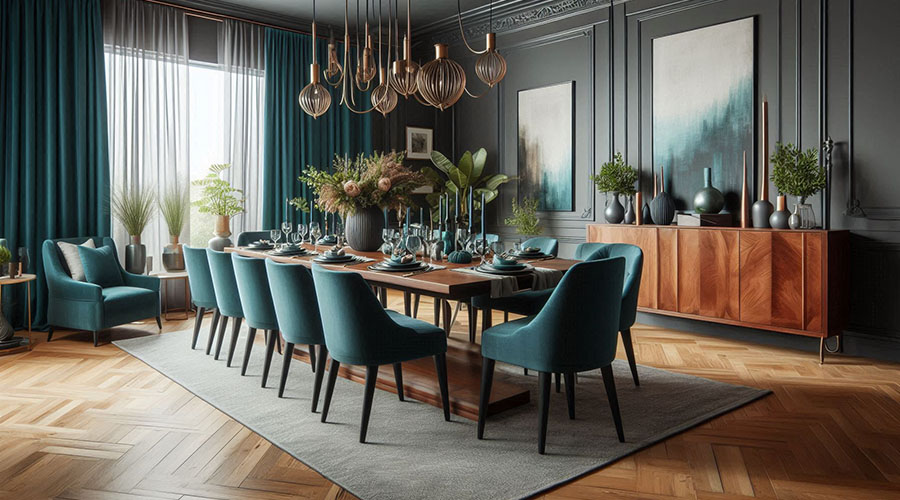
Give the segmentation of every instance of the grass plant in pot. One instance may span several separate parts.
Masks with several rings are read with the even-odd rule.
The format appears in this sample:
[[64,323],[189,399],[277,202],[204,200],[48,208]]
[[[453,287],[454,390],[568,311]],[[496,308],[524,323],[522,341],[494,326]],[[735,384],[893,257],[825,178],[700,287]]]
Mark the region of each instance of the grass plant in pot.
[[299,179],[310,187],[316,196],[315,204],[321,210],[328,213],[338,213],[346,222],[344,228],[347,241],[351,248],[358,251],[376,251],[382,244],[381,231],[384,224],[383,209],[398,209],[414,205],[410,195],[417,188],[427,184],[425,177],[403,165],[404,157],[402,153],[382,153],[376,152],[370,155],[361,154],[354,158],[346,158],[336,155],[330,172],[308,166]]
[[187,220],[190,205],[188,184],[178,180],[167,189],[162,196],[159,203],[160,211],[168,227],[170,238],[170,244],[163,248],[162,263],[164,268],[168,271],[181,271],[185,269],[184,258],[181,244],[179,240]]
[[154,190],[147,186],[136,185],[128,187],[120,187],[115,193],[112,200],[111,207],[113,216],[124,228],[129,235],[131,240],[125,249],[125,263],[124,267],[127,272],[135,274],[143,274],[146,266],[146,246],[141,243],[141,235],[155,214],[156,206],[156,194]]
[[226,246],[232,246],[230,226],[230,221],[232,217],[244,211],[244,202],[243,191],[234,187],[227,181],[221,178],[221,174],[229,168],[231,164],[212,164],[206,177],[193,181],[193,184],[202,188],[201,198],[193,203],[201,212],[216,216],[214,236],[208,243],[208,247],[221,252]]
[[[599,173],[590,177],[599,191],[608,194],[612,192],[613,196],[611,200],[607,197],[607,204],[604,214],[608,223],[615,224],[625,222],[630,224],[634,222],[635,214],[631,198],[636,192],[635,185],[638,179],[637,171],[625,162],[621,153],[617,152],[611,161],[607,162],[602,165]],[[619,195],[625,195],[628,209],[622,206],[619,199]],[[629,220],[626,221],[626,214],[629,214]]]
[[806,198],[817,193],[826,187],[827,180],[825,168],[819,165],[818,158],[818,151],[812,147],[804,152],[790,143],[785,145],[779,142],[771,158],[773,167],[771,179],[780,194],[798,197],[798,203],[794,205],[794,210],[789,219],[789,225],[791,229],[810,229],[816,227],[815,215],[811,205],[806,203]]
[[527,238],[540,235],[543,230],[537,215],[538,200],[526,197],[522,199],[521,205],[514,197],[511,207],[512,216],[505,219],[505,224],[515,228],[517,233]]

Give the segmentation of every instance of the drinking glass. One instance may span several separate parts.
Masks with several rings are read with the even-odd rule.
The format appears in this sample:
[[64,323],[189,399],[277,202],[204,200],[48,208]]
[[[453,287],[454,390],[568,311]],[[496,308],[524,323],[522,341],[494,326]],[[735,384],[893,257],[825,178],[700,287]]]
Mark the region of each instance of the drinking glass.
[[273,229],[271,230],[270,231],[270,236],[274,244],[273,246],[277,247],[281,236],[281,232],[277,229]]
[[410,234],[406,236],[405,245],[408,251],[413,255],[415,260],[417,253],[421,248],[422,246],[422,240],[420,236],[414,234]]
[[317,252],[318,241],[321,236],[321,230],[319,222],[312,222],[309,224],[310,234],[310,238],[312,243],[314,247],[314,252]]
[[382,247],[382,252],[387,255],[391,254],[393,250],[393,245],[392,243],[394,230],[389,228],[384,228],[382,231],[382,238],[384,243]]
[[502,241],[498,241],[492,242],[490,245],[493,255],[502,256],[505,251],[505,245]]
[[301,235],[298,233],[293,233],[290,235],[290,239],[293,244],[299,246],[302,241]]
[[458,243],[460,249],[465,250],[470,235],[468,229],[462,228],[458,228],[456,231],[456,239]]
[[335,221],[334,233],[336,238],[336,244],[340,247],[338,248],[343,248],[345,244],[345,240],[344,229],[343,224],[339,221]]
[[400,243],[402,239],[402,235],[401,230],[398,229],[393,231],[391,234],[391,242],[392,246],[391,250],[393,254],[393,252],[400,247]]
[[292,224],[287,221],[283,221],[281,227],[283,232],[285,236],[285,243],[286,245],[289,241],[289,237],[292,230]]
[[433,257],[436,243],[439,241],[435,230],[424,230],[425,236],[424,235],[425,246],[425,251],[428,255],[429,259],[429,263],[434,261]]
[[302,223],[299,223],[297,228],[299,233],[301,236],[301,243],[305,240],[308,230],[308,228],[306,224]]

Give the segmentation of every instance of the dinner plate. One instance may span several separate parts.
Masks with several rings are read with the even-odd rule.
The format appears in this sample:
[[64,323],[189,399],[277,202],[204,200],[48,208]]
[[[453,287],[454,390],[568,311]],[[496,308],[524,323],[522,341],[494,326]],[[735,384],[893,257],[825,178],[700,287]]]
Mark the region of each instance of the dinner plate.
[[422,270],[426,269],[430,266],[423,261],[416,261],[413,266],[405,266],[401,267],[388,265],[383,262],[380,262],[369,267],[372,269],[380,271],[395,272],[406,272]]
[[490,265],[496,269],[501,270],[521,270],[526,268],[526,264],[517,262],[515,263],[510,263],[506,264],[500,263],[485,263]]
[[408,268],[417,267],[421,261],[414,261],[406,263],[395,262],[394,260],[386,259],[382,262],[389,267],[405,269]]
[[300,249],[285,250],[281,250],[272,252],[271,255],[278,256],[296,256],[303,255],[307,254],[307,250],[304,248],[298,248]]
[[323,255],[314,259],[316,262],[328,264],[329,263],[344,263],[352,261],[356,258],[352,255],[346,254],[341,256],[335,257],[331,257]]
[[505,275],[516,275],[528,273],[534,270],[530,264],[522,264],[522,269],[499,269],[488,263],[484,263],[476,267],[477,271],[490,274]]
[[520,258],[541,258],[546,256],[547,255],[542,252],[530,253],[521,252],[520,252],[513,254],[516,256]]

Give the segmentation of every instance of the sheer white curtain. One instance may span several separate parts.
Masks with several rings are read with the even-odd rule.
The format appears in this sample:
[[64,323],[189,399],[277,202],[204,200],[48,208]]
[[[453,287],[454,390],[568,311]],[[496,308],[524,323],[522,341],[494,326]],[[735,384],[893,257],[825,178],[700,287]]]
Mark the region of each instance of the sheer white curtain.
[[[126,186],[149,186],[160,195],[177,182],[188,182],[189,163],[188,28],[185,12],[174,8],[133,0],[103,0],[104,43],[106,50],[106,74],[111,175],[110,179],[113,190]],[[157,209],[157,215],[142,235],[155,271],[162,269],[161,256],[163,247],[169,242],[169,230]],[[113,222],[113,237],[120,249],[129,242],[129,236],[119,223]]]
[[246,198],[245,213],[235,218],[232,224],[232,232],[236,235],[243,231],[261,229],[262,207],[261,193],[263,166],[262,148],[265,89],[264,69],[265,61],[265,29],[257,25],[226,19],[219,40],[219,56],[224,74],[224,160],[232,165],[228,172],[228,179],[234,187],[243,190]]

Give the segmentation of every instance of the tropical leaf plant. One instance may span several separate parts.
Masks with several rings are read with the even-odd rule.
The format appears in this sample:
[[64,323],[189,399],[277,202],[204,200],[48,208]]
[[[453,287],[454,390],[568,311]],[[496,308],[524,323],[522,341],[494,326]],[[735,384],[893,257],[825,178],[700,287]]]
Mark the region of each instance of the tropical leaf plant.
[[599,173],[590,177],[600,192],[609,193],[617,193],[629,196],[636,193],[635,185],[638,179],[637,171],[625,162],[621,152],[616,152],[612,161],[607,162],[602,165]]
[[779,142],[770,159],[773,165],[771,180],[780,193],[805,198],[815,194],[826,187],[827,181],[825,168],[818,163],[818,151],[813,148],[803,151],[789,143],[785,145]]
[[515,198],[512,201],[512,216],[505,219],[505,224],[516,228],[517,233],[524,236],[535,236],[541,234],[542,229],[537,216],[538,200],[525,197],[520,205]]
[[166,223],[171,236],[179,237],[183,231],[185,225],[189,214],[190,202],[190,194],[189,185],[178,179],[171,185],[166,190],[159,201],[159,209]]
[[111,204],[112,216],[121,223],[130,236],[140,236],[155,214],[156,206],[156,192],[148,186],[137,186],[125,187],[118,187],[114,194]]
[[[439,215],[438,206],[441,196],[447,193],[454,195],[458,192],[462,198],[468,193],[470,186],[474,190],[474,211],[479,212],[481,208],[481,197],[484,193],[485,203],[491,203],[498,195],[500,186],[514,179],[505,174],[484,175],[484,170],[488,154],[484,148],[480,148],[474,154],[468,151],[463,154],[456,165],[440,152],[434,150],[431,154],[431,159],[434,167],[423,167],[421,172],[434,187],[435,192],[426,195],[426,200],[431,207],[432,219],[436,221]],[[461,203],[461,212],[467,215],[467,203]]]
[[233,216],[244,211],[244,202],[243,191],[231,186],[229,182],[221,178],[220,174],[229,168],[231,164],[212,164],[206,177],[193,181],[192,184],[203,188],[201,198],[191,204],[198,207],[200,212],[220,216]]

